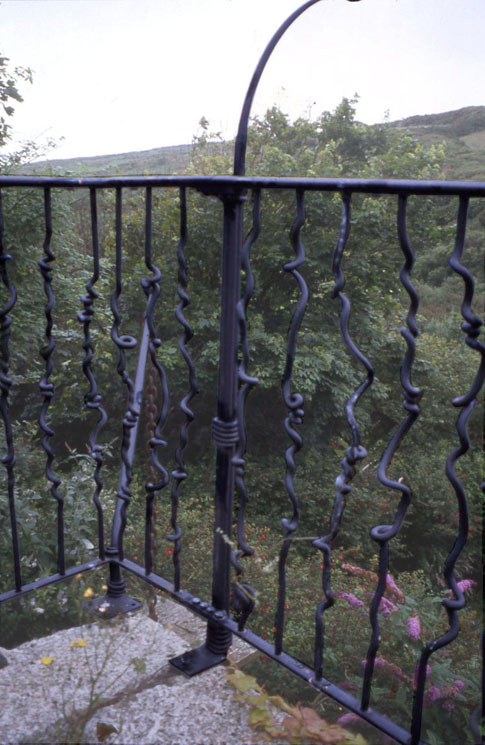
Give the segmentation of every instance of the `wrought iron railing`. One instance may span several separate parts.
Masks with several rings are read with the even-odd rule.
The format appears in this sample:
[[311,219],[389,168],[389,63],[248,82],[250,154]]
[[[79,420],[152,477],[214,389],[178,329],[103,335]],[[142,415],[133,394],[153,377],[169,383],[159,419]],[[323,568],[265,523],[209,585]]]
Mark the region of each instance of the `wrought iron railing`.
[[[469,447],[467,424],[485,376],[485,347],[478,338],[482,321],[472,312],[473,276],[462,264],[469,199],[485,199],[485,182],[472,182],[244,177],[244,156],[250,103],[265,62],[284,30],[301,12],[318,0],[311,0],[289,19],[267,48],[248,93],[237,140],[234,177],[141,177],[85,178],[0,176],[0,193],[15,189],[42,190],[44,203],[44,252],[39,264],[46,296],[44,366],[40,389],[43,402],[40,417],[47,476],[57,515],[57,572],[25,584],[22,575],[15,497],[16,460],[10,402],[15,384],[9,376],[11,325],[15,323],[17,292],[9,275],[9,259],[21,266],[23,257],[8,254],[0,208],[0,272],[8,298],[0,312],[2,343],[0,410],[5,428],[7,488],[13,563],[13,588],[0,595],[1,603],[105,564],[109,570],[107,595],[90,603],[93,611],[104,617],[138,608],[139,602],[127,596],[122,569],[166,593],[207,621],[207,642],[171,663],[190,676],[225,660],[233,633],[403,745],[419,745],[429,657],[457,638],[459,612],[466,603],[453,569],[468,537],[467,497],[454,465]],[[415,256],[406,229],[409,196],[457,199],[458,207],[455,248],[448,265],[464,282],[464,297],[461,309],[466,343],[477,355],[477,371],[470,389],[452,401],[460,411],[457,423],[459,445],[448,457],[445,470],[456,495],[459,519],[455,542],[447,560],[444,573],[449,593],[442,601],[448,616],[448,631],[425,645],[418,664],[409,732],[371,707],[372,685],[381,632],[377,613],[386,588],[390,548],[402,525],[411,499],[411,487],[388,476],[389,463],[418,416],[420,391],[411,381],[417,331],[418,296],[410,278]],[[350,233],[352,199],[358,193],[396,199],[397,239],[405,259],[399,277],[409,297],[409,310],[403,334],[407,348],[401,370],[405,415],[385,451],[378,469],[379,481],[400,496],[392,524],[375,526],[370,533],[379,551],[378,581],[370,607],[370,637],[360,696],[353,696],[325,677],[325,616],[337,602],[332,589],[332,544],[338,532],[356,464],[367,456],[357,421],[358,403],[374,380],[374,369],[349,333],[350,302],[345,293],[342,263]],[[363,371],[358,389],[348,392],[346,411],[351,437],[336,484],[337,489],[328,534],[313,540],[313,547],[322,553],[322,595],[315,612],[314,665],[304,664],[285,650],[286,567],[288,554],[298,527],[300,507],[294,481],[304,406],[303,398],[293,387],[293,371],[298,335],[310,296],[304,276],[305,249],[300,234],[305,221],[305,202],[310,192],[340,194],[342,203],[341,225],[333,260],[333,297],[340,302],[340,325],[343,342]],[[292,513],[281,520],[285,532],[278,564],[278,592],[274,640],[268,641],[249,629],[256,593],[244,580],[243,557],[250,561],[252,552],[245,535],[245,509],[248,496],[245,484],[245,403],[258,381],[251,376],[249,360],[251,345],[246,322],[254,287],[250,254],[261,228],[261,199],[277,190],[295,194],[296,212],[290,237],[296,257],[282,268],[296,283],[298,298],[289,329],[282,387],[287,414],[284,426],[289,439],[285,480]],[[55,470],[49,407],[55,394],[53,382],[55,339],[52,312],[55,299],[52,280],[56,258],[52,251],[52,189],[89,191],[92,271],[78,316],[84,335],[82,370],[89,386],[85,405],[98,416],[89,438],[89,451],[93,461],[93,503],[98,525],[98,559],[77,566],[66,565],[63,485]],[[185,250],[188,230],[186,194],[190,190],[221,200],[223,207],[220,334],[217,409],[212,432],[216,450],[212,595],[204,601],[184,589],[180,570],[183,561],[182,536],[177,514],[180,486],[186,479],[184,453],[194,415],[189,405],[197,390],[194,364],[190,352],[191,328],[183,313],[189,302]],[[98,232],[98,195],[110,189],[115,191],[115,289],[110,300],[113,321],[111,337],[118,353],[118,373],[126,388],[127,406],[122,425],[121,469],[110,539],[106,540],[102,490],[103,449],[97,439],[108,418],[94,373],[95,349],[89,327],[97,311],[96,284],[100,275],[100,252]],[[157,334],[157,303],[163,279],[152,253],[152,195],[158,189],[179,191],[180,230],[177,250],[179,303],[175,313],[183,331],[178,348],[187,369],[189,387],[181,403],[184,419],[175,456],[176,467],[170,478],[161,450],[168,409],[167,373],[156,354],[161,342]],[[145,190],[145,262],[149,274],[141,283],[145,297],[144,326],[139,340],[121,332],[120,298],[131,278],[123,276],[123,195],[131,187]],[[135,447],[145,389],[144,380],[148,356],[157,375],[161,405],[152,423],[149,442],[152,465],[146,491],[144,563],[126,558],[123,540],[129,514]],[[173,545],[173,578],[158,575],[151,532],[155,496],[171,485],[171,541]],[[243,211],[248,192],[253,196],[252,226],[243,240]],[[127,373],[126,354],[139,346],[135,380]],[[479,737],[476,711],[470,723],[477,743]],[[237,521],[234,515],[235,493],[238,501]],[[236,531],[237,550],[231,546]],[[241,292],[241,272],[246,278]]]

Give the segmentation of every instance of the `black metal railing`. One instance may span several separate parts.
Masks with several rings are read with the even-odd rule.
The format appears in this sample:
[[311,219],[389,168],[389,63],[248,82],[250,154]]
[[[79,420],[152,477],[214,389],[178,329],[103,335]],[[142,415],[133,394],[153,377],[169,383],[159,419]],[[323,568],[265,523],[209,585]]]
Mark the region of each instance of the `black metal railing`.
[[[16,458],[9,405],[13,383],[9,377],[10,333],[18,294],[9,278],[8,265],[10,258],[21,264],[21,258],[6,254],[3,224],[0,230],[1,277],[9,298],[1,310],[2,358],[0,407],[5,429],[7,483],[13,558],[13,589],[0,595],[2,602],[105,564],[110,568],[107,595],[92,602],[92,609],[104,616],[135,609],[140,603],[127,596],[122,568],[164,591],[207,620],[207,643],[172,662],[190,676],[224,660],[234,633],[401,743],[419,743],[428,659],[438,650],[452,642],[458,633],[458,612],[466,602],[453,570],[465,544],[468,530],[466,496],[454,464],[469,448],[467,424],[485,375],[485,346],[477,339],[482,321],[472,313],[473,277],[461,263],[469,198],[485,198],[485,183],[246,178],[240,177],[82,179],[0,176],[0,190],[42,188],[44,196],[44,254],[39,262],[45,293],[45,346],[41,353],[46,367],[40,385],[42,400],[40,423],[48,479],[57,515],[57,573],[23,584],[15,499]],[[414,257],[406,229],[407,203],[410,195],[454,197],[458,200],[456,239],[449,266],[463,279],[465,290],[462,310],[467,345],[477,353],[478,370],[469,391],[452,400],[461,410],[456,426],[460,445],[448,458],[445,471],[456,493],[460,516],[455,543],[446,563],[445,578],[451,594],[442,600],[450,621],[447,633],[424,646],[417,673],[410,734],[370,707],[375,660],[380,644],[378,609],[386,587],[390,544],[402,525],[412,495],[409,486],[386,475],[389,463],[419,414],[418,401],[421,391],[410,382],[415,346],[418,297],[410,278]],[[409,311],[402,335],[408,345],[401,370],[405,415],[384,453],[377,472],[381,482],[401,497],[392,524],[375,526],[370,533],[379,548],[378,582],[370,608],[371,633],[360,700],[325,678],[325,638],[323,618],[336,601],[331,585],[331,545],[338,532],[356,463],[366,456],[357,420],[358,400],[373,383],[374,369],[349,334],[350,302],[344,292],[345,279],[341,263],[350,233],[352,196],[358,194],[395,195],[397,210],[397,239],[405,258],[399,277],[409,296]],[[328,533],[312,543],[323,555],[322,598],[315,613],[314,667],[303,664],[284,651],[287,558],[299,520],[300,506],[294,483],[295,456],[303,443],[298,428],[303,418],[303,397],[293,389],[293,369],[298,334],[310,296],[302,271],[306,253],[300,235],[305,219],[305,199],[310,191],[340,193],[342,200],[341,226],[333,259],[334,286],[331,294],[340,304],[340,325],[343,342],[362,368],[361,384],[349,396],[345,411],[352,436],[336,482],[337,490]],[[249,252],[260,231],[262,198],[274,190],[290,190],[296,196],[296,214],[290,237],[296,258],[282,268],[297,282],[298,298],[290,325],[283,382],[283,397],[288,413],[284,425],[291,445],[286,452],[286,485],[292,512],[281,520],[285,533],[279,558],[277,611],[274,644],[245,628],[254,607],[255,591],[243,581],[242,559],[253,554],[245,539],[245,402],[257,380],[248,373],[250,344],[245,319],[255,286]],[[95,464],[93,501],[98,523],[98,559],[79,566],[66,567],[62,483],[56,472],[51,441],[55,433],[48,421],[48,409],[55,392],[52,382],[55,339],[53,324],[55,256],[52,252],[52,189],[89,190],[92,237],[92,273],[78,318],[83,326],[84,336],[82,369],[89,384],[85,405],[99,417],[89,437],[89,450]],[[180,578],[181,534],[177,514],[180,484],[185,480],[184,451],[194,414],[188,406],[197,389],[194,365],[187,345],[193,333],[183,313],[188,304],[185,247],[187,236],[186,189],[218,196],[223,203],[223,223],[218,408],[213,423],[213,439],[217,449],[212,591],[211,600],[203,601],[183,589]],[[180,230],[177,252],[180,303],[175,313],[184,331],[178,347],[186,365],[190,384],[181,404],[184,414],[171,482],[171,534],[174,568],[172,581],[156,573],[150,528],[155,494],[170,484],[170,476],[159,453],[168,408],[167,373],[157,358],[158,347],[156,306],[163,278],[152,257],[152,192],[159,188],[179,190]],[[97,438],[107,419],[93,370],[94,350],[89,326],[95,315],[99,261],[97,195],[105,189],[115,189],[115,289],[110,300],[113,322],[111,337],[118,352],[118,372],[127,390],[128,405],[122,424],[121,470],[110,542],[106,545],[103,509],[100,498],[103,454]],[[129,515],[134,454],[144,390],[144,378],[148,354],[158,374],[161,403],[150,440],[153,481],[146,484],[145,564],[126,559],[122,540]],[[145,264],[151,275],[141,281],[146,300],[144,329],[139,340],[121,332],[120,298],[127,282],[122,269],[122,198],[129,186],[145,188]],[[252,226],[246,240],[242,241],[242,216],[246,192],[253,193]],[[140,345],[135,380],[128,376],[125,354]],[[238,495],[237,551],[231,549],[235,489]],[[231,566],[236,572],[235,592],[231,590]],[[244,293],[241,297],[241,270],[245,277]]]
[[[4,230],[0,200],[0,271],[7,298],[1,310],[0,412],[4,423],[6,452],[4,456],[13,563],[12,588],[0,595],[0,603],[104,565],[109,569],[107,596],[91,601],[91,610],[104,617],[136,609],[140,603],[127,595],[123,570],[163,591],[207,621],[207,640],[202,646],[170,662],[190,676],[225,660],[233,633],[403,745],[420,745],[427,664],[431,656],[457,638],[459,613],[466,601],[453,570],[467,540],[468,517],[465,491],[454,464],[469,448],[467,425],[485,376],[485,347],[478,337],[482,321],[472,312],[473,276],[462,264],[469,200],[485,198],[485,182],[468,182],[244,177],[248,117],[256,87],[265,65],[278,40],[296,18],[319,0],[311,0],[294,13],[273,37],[256,69],[244,105],[236,143],[234,176],[77,178],[0,176],[0,196],[12,190],[31,190],[43,192],[44,218],[43,254],[39,263],[46,298],[40,421],[47,477],[56,512],[57,538],[57,572],[29,583],[23,580],[15,493],[16,457],[10,404],[15,384],[10,376],[10,330],[15,321],[17,293],[9,273],[10,259],[22,270],[22,256],[7,252],[8,230]],[[387,474],[390,462],[419,415],[420,390],[411,381],[416,344],[418,296],[410,278],[415,258],[407,232],[408,197],[457,199],[458,207],[455,247],[448,265],[464,282],[464,297],[461,308],[466,344],[477,354],[477,371],[470,389],[452,401],[460,411],[456,425],[459,445],[447,458],[446,473],[456,495],[459,517],[455,541],[444,570],[448,594],[443,600],[449,623],[445,634],[426,643],[418,663],[409,732],[370,706],[376,659],[381,641],[378,610],[386,588],[390,548],[403,523],[411,498],[411,487]],[[360,194],[395,200],[397,217],[396,241],[405,256],[399,279],[410,300],[403,336],[407,346],[400,373],[405,414],[385,450],[378,468],[378,479],[400,498],[391,524],[374,526],[370,534],[378,549],[378,580],[370,607],[370,636],[360,695],[355,697],[325,677],[325,617],[332,607],[338,613],[336,596],[332,589],[332,543],[338,534],[356,464],[367,456],[357,419],[359,400],[374,383],[374,368],[349,333],[350,302],[344,291],[345,281],[342,264],[350,234],[352,201]],[[306,220],[306,199],[312,194],[341,195],[341,223],[333,258],[333,298],[340,303],[339,321],[343,344],[361,368],[360,384],[350,392],[344,409],[351,435],[336,483],[336,493],[327,534],[313,539],[312,547],[322,553],[322,593],[315,612],[313,665],[303,664],[285,650],[285,616],[288,555],[299,526],[300,506],[295,484],[296,456],[303,444],[299,429],[304,413],[303,396],[294,389],[294,368],[298,337],[311,296],[304,274],[305,250],[301,235]],[[296,257],[282,268],[294,282],[298,294],[289,329],[282,389],[287,413],[284,425],[289,444],[285,454],[285,483],[291,511],[281,519],[284,534],[278,560],[278,592],[274,638],[271,643],[249,628],[257,593],[244,579],[244,567],[254,553],[246,538],[245,525],[248,491],[245,481],[246,401],[259,381],[250,372],[251,341],[246,324],[255,285],[250,254],[262,227],[261,204],[266,194],[292,193],[297,203],[290,237]],[[61,479],[56,471],[54,449],[55,432],[48,418],[54,391],[56,334],[53,320],[55,257],[51,247],[54,235],[51,195],[71,190],[89,192],[91,273],[78,317],[84,335],[82,368],[88,387],[84,405],[98,417],[90,432],[88,447],[93,463],[93,504],[97,521],[98,559],[68,567],[65,546],[64,502]],[[185,465],[185,451],[194,414],[190,406],[198,390],[196,370],[189,348],[193,333],[184,313],[189,304],[186,251],[188,230],[187,192],[218,198],[223,205],[220,292],[221,305],[217,405],[211,433],[216,447],[212,593],[205,601],[184,589],[181,571],[183,552],[178,513],[180,493],[190,488]],[[95,377],[95,346],[90,330],[100,302],[96,287],[100,276],[99,195],[114,192],[114,291],[109,299],[112,317],[111,338],[117,353],[117,372],[126,391],[127,407],[122,423],[120,476],[109,542],[106,537],[105,512],[101,499],[104,453],[98,439],[109,418]],[[159,190],[178,192],[180,227],[175,259],[178,269],[178,304],[175,315],[183,331],[178,347],[187,372],[188,386],[180,405],[183,416],[171,476],[162,454],[164,429],[169,411],[168,375],[156,352],[160,349],[158,303],[164,280],[153,254],[153,194]],[[130,189],[144,189],[144,229],[146,277],[140,281],[145,303],[140,339],[123,332],[120,305],[132,278],[123,273],[123,198]],[[160,404],[149,425],[150,466],[146,489],[144,564],[126,557],[123,540],[132,502],[133,464],[143,401],[147,397],[145,379],[148,359]],[[155,499],[169,484],[173,576],[170,580],[157,573],[152,530]],[[252,221],[246,240],[243,236],[244,207],[249,192],[252,197]],[[135,379],[128,374],[127,353],[139,347]],[[480,742],[476,711],[471,722],[475,742]]]

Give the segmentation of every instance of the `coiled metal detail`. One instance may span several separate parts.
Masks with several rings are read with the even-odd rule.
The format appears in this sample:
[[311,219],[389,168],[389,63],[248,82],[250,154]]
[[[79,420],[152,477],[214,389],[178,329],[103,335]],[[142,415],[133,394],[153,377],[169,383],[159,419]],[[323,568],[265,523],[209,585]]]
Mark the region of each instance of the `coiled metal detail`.
[[191,401],[198,393],[198,388],[194,364],[186,346],[193,336],[193,330],[184,315],[184,310],[190,303],[190,298],[186,292],[187,282],[187,266],[185,252],[187,237],[187,215],[186,192],[183,187],[179,192],[180,204],[180,235],[177,248],[178,270],[178,293],[180,300],[175,313],[177,320],[183,328],[183,333],[178,342],[178,347],[186,365],[188,373],[189,389],[179,405],[181,410],[185,416],[185,420],[182,424],[179,435],[179,443],[175,453],[176,469],[172,471],[171,504],[171,525],[172,531],[166,538],[174,543],[173,559],[174,569],[174,588],[176,592],[180,589],[180,564],[179,559],[181,538],[182,532],[177,523],[179,492],[181,484],[187,477],[184,458],[184,451],[188,441],[188,431],[191,423],[194,419],[194,414],[189,405]]
[[116,540],[116,546],[122,559],[123,557],[123,535],[126,524],[126,511],[131,498],[130,484],[132,480],[132,465],[128,456],[128,450],[130,442],[130,430],[136,425],[138,413],[134,405],[134,385],[126,370],[126,359],[125,350],[136,348],[137,342],[134,337],[127,335],[119,335],[121,319],[118,303],[122,290],[122,190],[119,186],[116,190],[115,241],[116,256],[115,261],[115,290],[110,299],[110,306],[114,320],[111,330],[111,338],[118,349],[118,360],[117,371],[128,392],[128,406],[122,424],[122,443],[121,450],[122,468],[119,487],[117,494],[118,498],[122,500],[121,519],[120,526]]
[[380,641],[380,632],[378,618],[379,606],[385,591],[389,557],[389,542],[399,531],[412,498],[411,488],[400,481],[389,479],[387,475],[387,469],[403,439],[419,415],[418,401],[421,394],[420,389],[412,385],[410,378],[416,347],[415,340],[419,333],[416,321],[419,299],[416,291],[410,280],[410,275],[414,262],[414,254],[408,238],[406,224],[407,198],[400,195],[398,203],[398,234],[401,248],[405,257],[405,262],[400,271],[400,279],[410,298],[410,305],[406,320],[407,328],[401,328],[400,332],[408,345],[400,373],[401,384],[403,389],[403,406],[408,415],[400,424],[380,460],[377,473],[380,482],[385,486],[398,492],[401,496],[392,525],[376,525],[370,532],[371,538],[379,544],[378,584],[371,602],[369,617],[372,629],[371,639],[367,653],[362,694],[362,710],[369,708],[371,687],[375,661]]
[[231,553],[231,561],[236,573],[236,580],[233,584],[231,604],[240,630],[243,630],[249,616],[255,606],[255,592],[251,586],[241,581],[244,569],[240,559],[253,555],[254,551],[245,541],[245,515],[247,500],[247,493],[244,477],[246,463],[244,459],[247,443],[245,416],[245,406],[249,394],[259,381],[248,374],[250,355],[246,316],[248,307],[254,293],[254,279],[250,259],[251,248],[259,236],[261,219],[261,190],[254,190],[253,198],[252,228],[242,247],[241,265],[245,275],[245,285],[244,294],[237,304],[237,313],[241,350],[241,357],[238,373],[239,386],[237,404],[238,440],[235,454],[232,460],[235,467],[235,484],[239,501],[237,516],[237,550]]
[[97,443],[97,437],[107,421],[108,417],[106,412],[102,405],[102,399],[92,367],[92,361],[94,357],[93,341],[90,332],[90,325],[94,316],[94,302],[99,296],[93,287],[99,278],[99,248],[96,191],[91,187],[90,192],[90,205],[93,261],[93,273],[86,286],[87,293],[80,298],[85,308],[78,313],[78,321],[83,324],[84,338],[83,347],[85,354],[82,364],[83,371],[88,381],[90,387],[84,398],[86,406],[89,410],[95,410],[98,414],[98,419],[90,434],[88,444],[90,454],[95,464],[95,470],[93,476],[95,487],[92,499],[97,512],[98,524],[98,549],[100,558],[104,560],[105,552],[103,510],[100,498],[100,494],[103,488],[103,482],[100,472],[104,462],[103,453],[104,448]]
[[353,342],[350,336],[348,327],[351,307],[350,302],[343,292],[345,285],[345,277],[341,265],[342,258],[350,235],[351,203],[351,194],[345,192],[342,196],[342,213],[340,230],[333,258],[333,271],[335,282],[331,294],[332,299],[338,298],[341,304],[340,327],[342,338],[352,354],[366,369],[367,376],[346,402],[346,417],[351,431],[352,441],[341,462],[342,470],[335,481],[336,491],[330,522],[330,530],[327,535],[312,542],[312,546],[319,549],[323,555],[322,586],[324,598],[318,605],[315,614],[314,670],[316,679],[321,679],[323,674],[324,630],[323,613],[334,605],[335,597],[331,589],[331,543],[338,533],[345,506],[345,499],[351,490],[349,483],[355,474],[355,464],[366,457],[368,451],[360,444],[361,434],[354,414],[355,407],[366,389],[373,383],[374,371],[370,363]]
[[448,262],[453,271],[462,277],[465,286],[461,312],[464,319],[461,329],[466,334],[465,341],[469,347],[480,354],[480,365],[475,377],[467,393],[452,400],[453,406],[462,408],[456,423],[456,428],[460,445],[449,454],[446,463],[446,475],[456,494],[459,517],[458,530],[454,543],[444,565],[444,577],[449,589],[449,596],[442,599],[442,604],[448,616],[449,629],[444,635],[426,644],[422,651],[417,671],[413,708],[413,721],[411,731],[411,745],[417,745],[420,735],[427,663],[431,655],[439,649],[451,643],[458,636],[459,626],[458,611],[465,607],[465,597],[457,582],[454,572],[456,562],[462,552],[467,540],[469,524],[466,494],[462,484],[455,471],[455,462],[468,451],[470,444],[467,427],[470,416],[477,402],[477,397],[483,385],[485,374],[485,344],[478,339],[483,320],[472,312],[472,306],[474,291],[474,281],[472,275],[461,263],[465,240],[468,205],[468,197],[461,196],[459,205],[455,245],[453,253]]
[[162,439],[162,430],[168,414],[169,398],[167,378],[165,370],[157,359],[157,350],[161,345],[161,341],[157,335],[154,323],[154,310],[161,291],[160,287],[161,273],[158,267],[152,262],[152,187],[147,187],[145,194],[145,264],[152,273],[151,277],[143,279],[141,284],[147,299],[145,317],[149,333],[149,349],[151,364],[158,374],[162,392],[161,410],[149,442],[152,473],[160,475],[157,482],[148,481],[145,486],[147,495],[146,502],[145,562],[145,570],[148,575],[152,570],[153,559],[151,542],[152,540],[151,529],[153,518],[153,504],[156,493],[168,485],[169,479],[168,472],[159,460],[158,447],[166,445],[166,441]]
[[3,237],[4,232],[2,202],[2,194],[0,190],[0,276],[9,296],[0,311],[1,351],[0,370],[0,411],[4,424],[7,453],[2,458],[2,463],[7,471],[8,498],[10,522],[12,539],[13,561],[15,588],[18,592],[22,585],[15,499],[15,471],[16,459],[14,445],[13,429],[10,417],[9,402],[9,395],[12,379],[8,376],[10,356],[9,343],[12,318],[9,314],[17,300],[17,291],[8,276],[7,262],[12,259],[11,255],[5,252]]
[[54,394],[54,387],[50,379],[53,369],[52,353],[55,347],[55,343],[52,333],[53,322],[52,311],[55,304],[55,300],[51,285],[52,280],[51,275],[52,268],[49,264],[56,259],[50,248],[53,230],[52,225],[51,196],[50,188],[44,188],[44,199],[45,235],[43,246],[44,255],[39,261],[39,266],[44,284],[44,290],[47,300],[45,307],[46,326],[45,333],[47,344],[40,352],[45,362],[45,373],[39,385],[43,401],[39,421],[39,426],[43,433],[42,446],[46,454],[46,477],[51,483],[51,493],[57,502],[57,541],[58,547],[57,566],[59,574],[65,574],[64,537],[64,518],[63,514],[64,500],[58,489],[61,482],[52,469],[54,455],[49,440],[54,434],[54,430],[48,425],[47,416],[50,402]]
[[286,588],[286,562],[294,533],[298,526],[300,513],[299,502],[294,486],[294,476],[296,469],[294,456],[301,449],[303,440],[295,428],[303,422],[304,411],[303,406],[304,400],[302,395],[291,391],[293,366],[296,353],[297,335],[301,325],[308,301],[308,288],[302,276],[297,270],[305,261],[305,250],[300,238],[301,229],[305,221],[305,213],[304,191],[296,191],[297,215],[290,232],[291,239],[297,258],[283,267],[285,271],[291,274],[297,282],[300,295],[296,309],[291,320],[288,337],[286,364],[282,380],[283,397],[289,412],[284,422],[285,430],[292,443],[285,453],[286,472],[285,477],[285,484],[293,510],[292,517],[280,520],[286,532],[280,553],[278,567],[278,578],[279,586],[276,616],[275,649],[276,654],[280,654],[282,650]]

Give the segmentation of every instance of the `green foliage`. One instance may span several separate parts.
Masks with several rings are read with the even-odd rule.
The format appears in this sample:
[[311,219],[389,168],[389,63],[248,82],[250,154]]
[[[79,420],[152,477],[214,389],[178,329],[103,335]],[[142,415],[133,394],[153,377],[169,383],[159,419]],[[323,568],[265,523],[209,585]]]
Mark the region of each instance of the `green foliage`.
[[12,69],[9,65],[9,59],[1,54],[0,55],[0,148],[4,146],[11,138],[11,128],[6,117],[12,117],[14,113],[14,109],[13,102],[22,102],[23,100],[18,87],[21,80],[32,83],[32,69],[17,66]]
[[[418,260],[412,277],[422,297],[418,318],[420,333],[412,379],[423,391],[420,417],[389,466],[389,474],[410,484],[414,496],[401,533],[391,543],[391,570],[404,594],[391,617],[383,617],[383,658],[393,661],[411,680],[421,642],[408,639],[406,623],[413,613],[419,613],[423,637],[431,638],[447,627],[438,602],[446,591],[440,572],[456,537],[457,499],[442,469],[457,440],[450,399],[463,393],[473,378],[478,356],[463,343],[459,311],[464,283],[445,268],[452,249],[457,206],[447,200],[409,199],[408,230]],[[305,397],[304,447],[298,455],[295,483],[301,509],[300,524],[289,557],[285,639],[288,651],[312,665],[314,607],[321,596],[321,554],[311,547],[311,540],[328,532],[338,473],[349,441],[345,403],[363,379],[362,367],[353,361],[340,337],[338,301],[332,300],[332,260],[341,220],[340,195],[306,194],[306,221],[301,234],[307,256],[302,270],[311,298],[299,336],[292,389]],[[404,416],[399,371],[406,348],[401,334],[410,301],[398,279],[403,260],[396,232],[396,199],[356,194],[352,201],[351,235],[342,264],[351,305],[350,334],[376,368],[376,381],[355,410],[368,456],[355,475],[334,549],[333,591],[351,593],[366,605],[375,589],[375,562],[369,529],[393,519],[398,499],[394,491],[383,488],[376,475],[380,457]],[[251,252],[256,290],[247,314],[251,353],[249,372],[260,379],[247,404],[247,538],[257,551],[246,561],[244,578],[257,590],[257,605],[250,624],[259,634],[272,639],[277,588],[277,561],[284,533],[279,520],[292,512],[285,485],[284,450],[290,445],[282,424],[287,413],[281,397],[281,376],[286,362],[288,326],[299,298],[294,281],[282,267],[295,256],[289,235],[295,216],[294,194],[267,190],[262,197],[262,231]],[[38,351],[45,345],[45,294],[38,268],[44,237],[42,198],[31,191],[9,190],[4,196],[6,250],[14,257],[7,268],[20,296],[12,312],[10,373],[14,381],[10,397],[18,461],[15,493],[24,571],[33,578],[53,570],[56,546],[55,504],[47,488],[37,423],[40,407],[38,385],[45,368]],[[94,557],[97,547],[92,461],[85,446],[97,418],[83,403],[89,385],[81,370],[84,336],[77,315],[92,272],[88,194],[54,194],[53,266],[55,362],[49,420],[56,434],[52,441],[65,504],[69,566]],[[178,522],[182,530],[182,587],[206,598],[210,592],[213,515],[213,454],[208,445],[216,405],[222,205],[214,198],[190,192],[187,248],[190,304],[184,312],[195,333],[188,347],[196,366],[200,394],[192,402],[195,415],[185,456],[188,477],[181,486]],[[344,100],[334,112],[325,112],[314,121],[292,121],[276,107],[253,121],[249,137],[248,172],[269,175],[441,178],[445,153],[439,144],[427,149],[415,137],[388,125],[368,127],[355,121],[354,101]],[[109,420],[98,440],[104,449],[102,501],[108,525],[117,489],[121,427],[127,393],[116,371],[119,356],[110,339],[115,247],[114,194],[98,194],[101,265],[91,329],[95,354],[93,367]],[[183,330],[174,318],[177,293],[178,200],[168,189],[153,192],[153,255],[163,277],[155,321],[162,344],[157,356],[167,371],[171,398],[160,458],[169,470],[184,417],[177,405],[188,390],[187,370],[177,348]],[[121,332],[139,337],[146,301],[140,282],[150,274],[143,259],[144,225],[142,193],[125,189],[123,207],[123,291],[120,298]],[[341,600],[328,616],[326,656],[329,677],[352,688],[360,679],[370,630],[357,609]],[[444,691],[460,678],[466,685],[454,698],[457,727],[463,727],[465,711],[476,696],[474,673],[478,649],[475,607],[460,614],[463,629],[458,641],[432,663],[432,683]],[[476,487],[479,477],[479,411],[469,426],[473,452],[458,461],[457,471],[469,494],[471,525],[469,546],[457,565],[457,578],[479,580],[481,500]],[[147,437],[139,437],[125,545],[127,556],[140,561],[143,555]],[[230,145],[211,136],[206,122],[193,147],[189,173],[226,173],[230,168]],[[404,722],[413,688],[383,666],[376,677],[373,699]],[[163,490],[156,500],[156,566],[161,575],[171,577],[174,546],[163,538],[171,529],[170,489]],[[478,298],[482,280],[478,255],[483,210],[472,203],[465,262],[476,273]],[[6,589],[11,583],[10,532],[0,533],[1,579]],[[297,708],[291,738],[308,738],[314,717]],[[448,716],[437,699],[427,709],[427,729],[439,730],[439,719]],[[127,370],[133,376],[137,351],[127,353]],[[253,718],[266,727],[266,713],[258,706]],[[344,570],[345,563],[367,571],[361,576]],[[6,499],[0,501],[1,519],[9,521]],[[245,212],[245,232],[250,231],[250,203]]]

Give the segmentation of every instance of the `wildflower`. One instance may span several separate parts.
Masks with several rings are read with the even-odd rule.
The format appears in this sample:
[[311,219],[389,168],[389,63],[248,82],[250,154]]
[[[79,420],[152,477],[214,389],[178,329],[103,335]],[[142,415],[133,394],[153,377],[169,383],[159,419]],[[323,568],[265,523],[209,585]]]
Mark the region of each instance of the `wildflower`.
[[[409,677],[405,674],[399,666],[386,660],[383,656],[376,656],[374,663],[374,668],[379,669],[391,675],[397,679],[407,683],[411,682],[410,681]],[[368,660],[362,660],[362,665],[366,666]]]
[[417,640],[420,636],[421,630],[419,618],[416,614],[407,619],[406,625],[409,637],[413,640]]
[[262,533],[260,536],[260,540],[265,540],[267,534],[266,533]]
[[108,586],[105,584],[102,585],[102,590],[105,591],[107,591],[108,590]]
[[386,598],[382,597],[379,604],[379,610],[383,616],[387,617],[391,615],[391,613],[398,610],[397,606],[392,602]]
[[449,698],[442,703],[442,709],[449,711],[451,711],[455,708],[455,704]]
[[45,613],[45,609],[40,607],[35,607],[34,606],[33,611],[39,614],[41,614]]
[[358,715],[352,712],[348,712],[337,719],[337,723],[340,725],[345,725],[353,723],[358,723],[362,720],[361,719]]
[[473,580],[469,579],[465,579],[460,581],[457,583],[458,588],[463,592],[466,592],[470,590],[474,587],[477,586],[477,582]]
[[88,587],[85,591],[83,595],[84,598],[89,598],[93,596],[94,594],[94,590],[90,587]]
[[48,656],[43,656],[40,660],[40,662],[46,666],[50,665],[55,659],[55,656],[50,657]]
[[464,686],[465,685],[463,681],[458,679],[459,680],[455,680],[453,684],[456,689],[461,690]]
[[434,685],[426,692],[424,700],[426,704],[428,704],[433,702],[441,698],[441,693],[440,689],[436,686]]
[[168,556],[172,555],[174,552],[174,548],[169,548],[164,551],[165,555]]
[[394,580],[388,572],[386,576],[386,581],[387,589],[390,593],[395,595],[401,600],[405,600],[404,593],[397,586]]
[[358,598],[352,593],[342,592],[337,592],[336,595],[346,600],[353,608],[362,607],[364,604],[364,602]]
[[82,573],[79,573],[75,575],[75,579],[80,580],[82,577]]
[[78,647],[83,647],[87,646],[87,642],[84,637],[75,640],[70,643],[71,648]]

